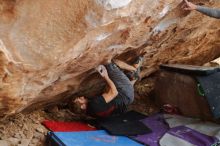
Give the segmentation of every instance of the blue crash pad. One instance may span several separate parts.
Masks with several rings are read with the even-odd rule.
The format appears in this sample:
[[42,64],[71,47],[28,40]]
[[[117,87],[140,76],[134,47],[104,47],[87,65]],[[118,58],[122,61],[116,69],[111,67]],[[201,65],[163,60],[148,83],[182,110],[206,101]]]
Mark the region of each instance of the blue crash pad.
[[93,131],[75,132],[49,132],[48,135],[48,144],[51,146],[142,146],[142,145],[126,137],[120,136],[113,136],[109,135],[103,130],[99,130],[97,131]]

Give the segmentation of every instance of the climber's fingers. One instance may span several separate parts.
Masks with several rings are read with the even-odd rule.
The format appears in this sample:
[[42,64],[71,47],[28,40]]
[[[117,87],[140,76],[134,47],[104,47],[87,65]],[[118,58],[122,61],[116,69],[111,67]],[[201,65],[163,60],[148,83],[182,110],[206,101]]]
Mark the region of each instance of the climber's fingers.
[[107,69],[106,69],[104,65],[99,65],[96,70],[97,70],[102,77],[107,77],[108,75]]
[[193,9],[186,7],[184,8],[183,9],[188,11]]

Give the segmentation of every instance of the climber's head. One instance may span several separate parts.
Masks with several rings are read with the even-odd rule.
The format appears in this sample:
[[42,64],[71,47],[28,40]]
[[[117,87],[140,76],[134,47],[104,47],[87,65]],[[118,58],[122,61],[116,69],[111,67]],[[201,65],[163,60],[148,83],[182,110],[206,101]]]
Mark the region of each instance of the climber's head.
[[74,102],[73,107],[74,112],[78,113],[82,113],[86,111],[87,107],[88,99],[83,96],[79,97],[78,97],[72,101]]

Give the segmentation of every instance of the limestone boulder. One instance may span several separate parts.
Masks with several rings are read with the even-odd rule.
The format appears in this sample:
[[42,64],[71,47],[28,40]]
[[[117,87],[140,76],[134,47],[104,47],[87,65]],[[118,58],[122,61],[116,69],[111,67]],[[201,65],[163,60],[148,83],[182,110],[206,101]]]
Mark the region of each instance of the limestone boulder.
[[[181,10],[182,0],[55,0],[0,0],[0,116],[8,115],[19,112],[29,107],[35,107],[44,106],[59,101],[72,95],[76,95],[94,93],[98,93],[97,89],[103,85],[99,76],[95,73],[94,68],[100,64],[105,63],[107,59],[116,58],[122,59],[126,61],[130,61],[140,54],[144,54],[145,58],[142,77],[149,75],[158,69],[158,65],[162,63],[178,63],[195,64],[199,65],[210,61],[220,56],[220,43],[219,39],[220,33],[220,21],[200,14],[197,12],[189,12]],[[203,4],[213,7],[220,7],[220,2],[216,0],[209,1],[205,0],[197,0],[196,3]]]

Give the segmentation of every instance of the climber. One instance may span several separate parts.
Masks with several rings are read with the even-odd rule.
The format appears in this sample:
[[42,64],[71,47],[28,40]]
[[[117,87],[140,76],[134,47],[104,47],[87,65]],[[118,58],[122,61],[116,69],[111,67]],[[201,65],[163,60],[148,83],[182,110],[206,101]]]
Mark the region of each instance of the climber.
[[206,15],[212,17],[219,19],[220,19],[220,9],[215,9],[202,6],[199,6],[192,3],[187,0],[184,0],[185,5],[184,6],[184,10],[188,10],[192,11],[193,10],[197,10],[197,11]]
[[[106,91],[101,95],[95,97],[89,98],[83,97],[85,96],[75,98],[73,101],[73,108],[74,112],[79,113],[85,113],[90,116],[98,118],[103,117],[104,117],[125,112],[127,110],[127,106],[133,102],[134,98],[134,90],[133,86],[136,80],[137,81],[138,80],[138,76],[140,71],[140,67],[142,63],[143,58],[142,57],[138,57],[138,58],[133,65],[129,65],[126,63],[119,60],[114,60],[114,63],[110,62],[106,65],[101,65],[96,69],[101,76],[103,77],[106,82],[108,87]],[[124,73],[121,69],[133,72],[133,74],[128,77]]]

